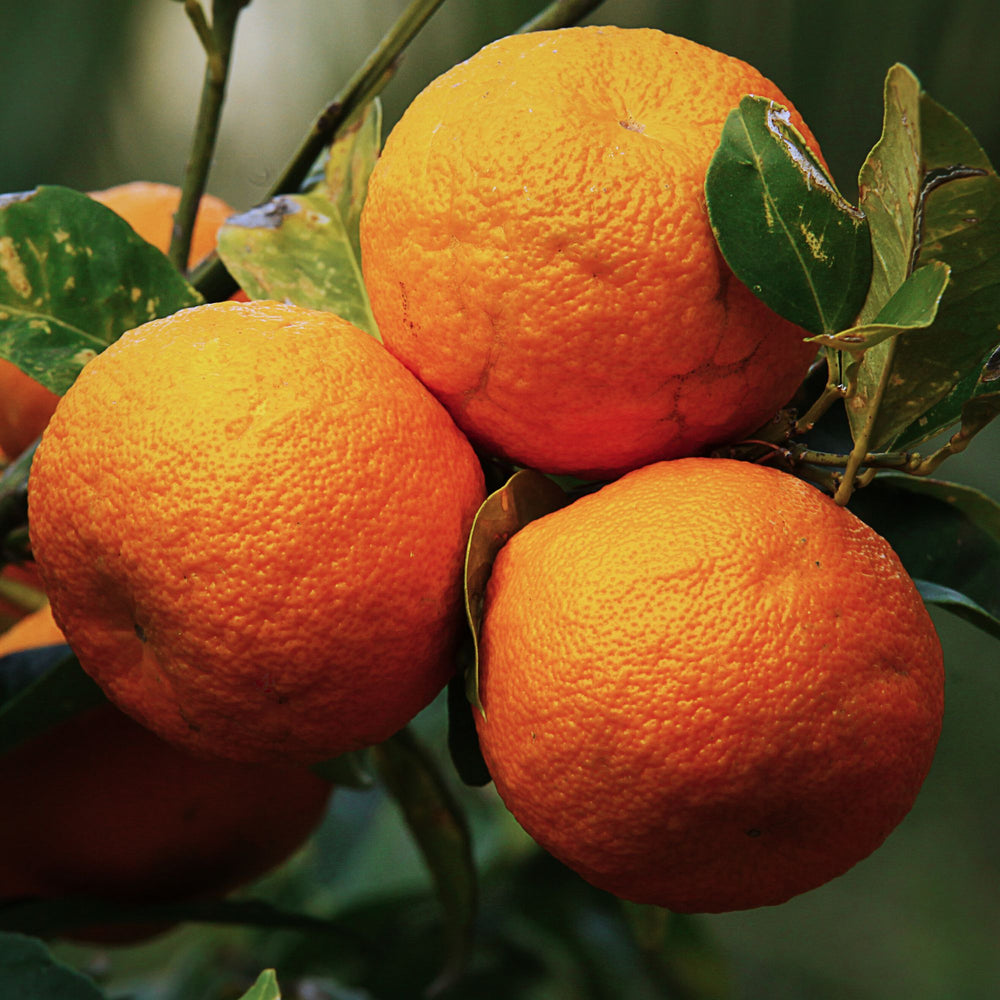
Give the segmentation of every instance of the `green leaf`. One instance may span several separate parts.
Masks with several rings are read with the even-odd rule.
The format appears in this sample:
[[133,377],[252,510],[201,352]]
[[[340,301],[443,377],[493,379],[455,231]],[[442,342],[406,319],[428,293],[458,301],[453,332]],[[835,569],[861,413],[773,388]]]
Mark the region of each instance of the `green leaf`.
[[0,932],[0,979],[5,997],[27,1000],[105,1000],[105,994],[88,978],[55,958],[41,941],[24,935]]
[[[103,693],[93,680],[82,670],[76,657],[65,647],[51,647],[59,652],[56,662],[51,665],[51,651],[41,650],[10,654],[1,661],[4,665],[4,689],[8,694],[0,705],[0,755],[51,727],[87,709],[102,704],[105,700]],[[21,686],[17,693],[11,693],[11,683],[14,679]]]
[[933,604],[948,610],[974,624],[995,637],[1000,639],[1000,620],[966,595],[947,587],[917,578],[914,581],[924,601],[929,604]]
[[705,189],[710,222],[722,254],[735,275],[775,311],[814,334],[832,334],[853,324],[867,291],[871,269],[871,253],[867,222],[862,214],[841,196],[825,169],[790,122],[788,110],[767,99],[747,95],[729,115],[706,176]]
[[219,230],[218,251],[227,268],[251,298],[285,300],[303,306],[333,312],[378,338],[378,331],[370,309],[360,267],[359,220],[368,179],[380,146],[381,118],[379,102],[373,102],[350,128],[335,141],[330,150],[323,182],[306,194],[282,195],[248,212],[229,219]]
[[275,971],[271,968],[262,972],[251,988],[239,1000],[281,1000],[281,994]]
[[868,219],[873,250],[873,266],[869,290],[859,317],[861,324],[871,322],[908,278],[912,268],[917,237],[915,209],[922,178],[919,134],[915,127],[920,118],[920,84],[905,66],[896,63],[889,71],[884,84],[883,99],[884,105],[882,134],[863,164],[859,174],[860,207]]
[[427,993],[443,990],[459,978],[470,957],[477,904],[477,876],[469,829],[462,808],[455,799],[433,760],[409,730],[405,729],[389,740],[375,747],[373,753],[384,784],[399,806],[432,876],[445,916],[447,951],[445,964],[436,983]]
[[505,484],[486,498],[475,517],[467,546],[465,566],[465,601],[467,618],[473,635],[475,662],[467,677],[466,696],[475,709],[481,712],[478,675],[479,639],[485,603],[487,586],[494,562],[500,550],[510,537],[528,523],[565,505],[568,499],[563,489],[547,476],[530,469],[522,469],[514,474]]
[[892,338],[873,345],[857,367],[857,391],[848,410],[854,435],[861,434],[875,405],[879,409],[870,429],[868,448],[908,450],[956,424],[976,388],[980,369],[998,341],[997,304],[1000,299],[1000,180],[975,138],[961,122],[926,95],[911,72],[899,64],[891,69],[886,80],[883,133],[860,174],[861,206],[870,219],[876,265],[869,297],[861,314],[863,324],[876,316],[911,274],[930,265],[950,268],[950,279],[933,322],[919,337]]
[[360,218],[367,191],[368,180],[377,160],[381,146],[382,116],[381,102],[377,98],[367,105],[359,117],[340,133],[329,149],[322,189],[336,207],[350,241],[356,260],[361,260],[360,237]]
[[936,318],[940,301],[949,281],[950,268],[941,262],[934,262],[912,273],[886,303],[872,322],[835,333],[809,338],[823,346],[853,353],[864,351],[890,338],[905,332],[927,329]]
[[884,471],[868,486],[853,493],[849,508],[890,542],[910,576],[919,581],[924,597],[963,617],[992,635],[1000,637],[1000,533],[1000,504],[978,490],[960,484]]
[[961,433],[969,438],[983,428],[1000,414],[1000,347],[992,352],[980,371],[976,380],[961,409]]
[[64,393],[85,363],[128,330],[203,300],[160,251],[146,242],[114,212],[84,194],[61,187],[41,187],[30,193],[0,197],[0,357],[10,360],[55,393]]

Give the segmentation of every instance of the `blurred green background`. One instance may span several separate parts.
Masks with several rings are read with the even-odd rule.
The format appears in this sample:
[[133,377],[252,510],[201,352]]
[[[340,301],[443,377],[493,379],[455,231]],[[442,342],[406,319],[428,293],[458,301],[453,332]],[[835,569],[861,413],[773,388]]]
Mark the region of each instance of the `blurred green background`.
[[[457,791],[472,814],[485,875],[483,931],[476,981],[455,997],[708,997],[867,1000],[994,1000],[1000,983],[1000,735],[1000,646],[958,620],[937,612],[948,672],[948,716],[935,765],[914,810],[881,850],[838,881],[777,908],[676,921],[656,962],[625,944],[619,907],[534,851],[486,789]],[[137,178],[180,182],[202,74],[202,55],[180,4],[169,0],[37,0],[5,6],[0,74],[0,192],[25,190],[46,182],[90,190]],[[894,61],[908,64],[930,94],[968,124],[996,163],[1000,153],[1000,38],[996,0],[794,2],[790,0],[608,0],[589,21],[663,28],[747,59],[780,84],[809,122],[844,193],[853,198],[858,167],[879,134],[883,77]],[[177,1000],[232,996],[267,962],[279,963],[287,998],[416,997],[433,968],[437,914],[420,867],[392,808],[378,793],[341,793],[317,842],[294,865],[260,889],[283,901],[369,923],[384,946],[384,964],[367,984],[340,988],[325,965],[331,943],[305,945],[293,935],[216,934],[194,926],[143,949],[99,955],[67,948],[69,958],[108,980],[116,995]],[[209,188],[241,210],[259,202],[310,123],[405,6],[401,0],[253,0],[241,19],[229,99]],[[384,96],[387,127],[430,78],[536,13],[540,2],[447,0],[410,49]],[[993,431],[945,466],[944,473],[1000,497],[1000,435]],[[419,720],[429,742],[442,749],[441,705]]]

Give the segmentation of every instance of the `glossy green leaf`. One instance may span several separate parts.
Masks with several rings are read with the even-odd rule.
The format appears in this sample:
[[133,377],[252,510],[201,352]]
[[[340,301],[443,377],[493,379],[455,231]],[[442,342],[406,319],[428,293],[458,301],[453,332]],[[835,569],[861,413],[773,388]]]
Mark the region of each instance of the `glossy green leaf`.
[[350,129],[346,130],[330,149],[323,182],[305,194],[279,196],[249,212],[230,218],[219,230],[218,251],[226,267],[251,298],[284,300],[307,307],[333,312],[378,338],[361,272],[358,226],[368,178],[378,153],[381,129],[379,104],[375,101]]
[[524,469],[517,472],[500,488],[489,495],[482,504],[474,520],[467,547],[465,567],[465,601],[467,617],[473,636],[475,662],[467,677],[466,695],[476,711],[482,712],[479,690],[478,672],[479,638],[485,604],[486,591],[493,564],[500,550],[513,534],[532,521],[563,506],[568,500],[565,491],[547,476],[533,470]]
[[34,937],[0,932],[0,979],[4,997],[20,1000],[105,1000],[105,995],[90,979],[54,957],[45,945]]
[[470,835],[465,815],[441,774],[435,762],[410,731],[404,730],[373,749],[373,755],[384,784],[399,806],[431,874],[444,912],[447,947],[444,965],[436,984],[429,991],[442,990],[458,979],[470,958],[477,905],[477,876]]
[[961,616],[991,634],[1000,637],[1000,521],[1000,504],[981,492],[961,484],[888,472],[880,473],[870,485],[854,493],[849,508],[887,539],[899,556],[910,576],[919,581],[924,597]]
[[722,254],[736,276],[775,311],[814,334],[832,334],[853,324],[869,286],[871,252],[867,223],[863,215],[840,195],[829,175],[790,121],[788,110],[767,99],[747,95],[729,115],[706,176],[705,189],[710,222]]
[[864,351],[888,339],[907,332],[927,329],[936,318],[940,301],[949,281],[950,269],[942,262],[935,262],[913,272],[888,300],[871,323],[861,325],[829,335],[810,338],[823,346],[853,353]]
[[871,322],[911,274],[930,265],[948,267],[951,275],[932,325],[918,337],[893,338],[877,343],[866,353],[857,370],[857,392],[848,411],[853,431],[858,435],[868,421],[873,406],[879,407],[868,444],[870,448],[908,450],[957,423],[974,390],[984,361],[1000,339],[996,317],[1000,293],[1000,180],[976,140],[961,122],[926,95],[908,69],[897,65],[892,68],[886,80],[884,134],[864,164],[859,180],[862,207],[871,222],[875,265],[871,291],[861,314],[862,322]]
[[0,198],[0,357],[9,359],[54,392],[63,393],[75,379],[83,365],[123,333],[147,321],[202,302],[200,296],[159,250],[147,243],[118,215],[84,194],[63,187],[41,187],[34,191]]

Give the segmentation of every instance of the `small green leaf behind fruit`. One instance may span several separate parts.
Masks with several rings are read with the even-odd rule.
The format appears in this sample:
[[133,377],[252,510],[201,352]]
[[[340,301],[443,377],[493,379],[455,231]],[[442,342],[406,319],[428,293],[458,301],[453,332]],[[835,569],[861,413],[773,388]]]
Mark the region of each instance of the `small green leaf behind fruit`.
[[852,327],[830,335],[820,335],[810,339],[821,345],[850,353],[860,353],[902,333],[927,329],[936,318],[940,301],[949,281],[950,269],[944,262],[936,261],[913,272],[887,301],[872,322]]
[[298,305],[333,312],[377,338],[378,334],[361,274],[359,220],[369,177],[380,147],[381,115],[379,103],[375,100],[331,146],[322,180],[306,194],[280,195],[251,211],[231,218],[219,229],[218,252],[230,273],[251,298],[289,301]]
[[884,471],[869,485],[853,494],[849,508],[889,541],[928,602],[942,606],[1000,639],[1000,533],[1000,504],[972,487],[940,480],[916,477]]
[[500,550],[513,534],[529,522],[567,504],[570,495],[552,479],[534,470],[522,469],[507,478],[506,482],[486,498],[476,515],[467,545],[465,568],[465,605],[469,631],[460,651],[458,673],[448,685],[448,746],[453,765],[462,781],[469,786],[487,786],[491,777],[480,750],[474,714],[484,712],[479,693],[479,641],[488,583],[494,562]]
[[70,386],[85,363],[128,330],[202,301],[201,296],[155,247],[146,242],[117,214],[84,194],[63,187],[47,186],[23,194],[0,196],[0,357],[11,361],[49,389],[61,395]]
[[281,994],[275,971],[271,968],[261,972],[254,984],[239,1000],[281,1000]]
[[476,711],[483,712],[479,694],[478,664],[479,638],[484,610],[487,586],[495,560],[501,549],[514,534],[528,523],[565,505],[569,498],[564,490],[550,478],[534,470],[523,469],[514,473],[503,486],[489,495],[480,507],[474,520],[467,546],[465,569],[465,599],[467,618],[473,636],[475,661],[466,679],[467,698]]
[[871,270],[871,251],[867,222],[862,213],[841,196],[825,168],[790,121],[788,110],[766,98],[746,96],[727,118],[718,148],[707,170],[705,188],[709,220],[723,256],[734,274],[773,310],[812,333],[830,335],[853,324],[867,292]]

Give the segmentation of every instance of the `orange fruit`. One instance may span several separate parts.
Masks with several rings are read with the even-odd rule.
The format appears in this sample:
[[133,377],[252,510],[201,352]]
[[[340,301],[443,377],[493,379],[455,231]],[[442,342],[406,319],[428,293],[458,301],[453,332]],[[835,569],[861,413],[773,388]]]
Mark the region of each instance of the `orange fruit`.
[[[581,27],[504,37],[440,76],[416,97],[391,132],[370,179],[361,230],[364,277],[383,342],[441,399],[463,430],[484,449],[547,472],[607,478],[655,460],[692,454],[752,432],[791,398],[815,354],[801,330],[778,317],[733,276],[717,250],[705,207],[704,177],[727,114],[748,91],[792,106],[774,84],[744,62],[692,42],[651,29]],[[791,121],[814,143],[801,117],[792,109]]]
[[[32,378],[10,361],[0,358],[0,451],[12,459],[22,453],[42,432],[57,404],[59,396]],[[128,222],[139,235],[165,253],[170,243],[174,215],[180,200],[181,189],[172,185],[139,181],[128,183],[91,193],[91,197],[113,210]],[[214,249],[218,228],[235,211],[219,198],[206,193],[201,200],[193,234],[189,259],[191,265],[200,261]]]
[[441,406],[377,341],[333,314],[263,300],[192,307],[127,333],[88,364],[61,401],[34,458],[28,491],[30,542],[57,620],[85,668],[119,706],[165,738],[204,753],[243,759],[316,761],[386,739],[438,694],[452,672],[452,654],[463,624],[462,573],[467,532],[484,494],[483,472],[470,445]]
[[908,812],[932,761],[944,709],[942,655],[933,625],[910,578],[887,543],[860,520],[806,483],[777,470],[724,459],[690,458],[651,465],[522,528],[500,551],[488,586],[482,632],[480,685],[484,714],[475,717],[485,759],[505,804],[533,838],[594,885],[628,899],[689,912],[716,912],[776,904],[836,877],[873,851]]
[[[10,805],[0,820],[0,898],[86,896],[126,903],[164,903],[219,896],[272,870],[302,845],[324,816],[332,787],[306,768],[201,759],[166,743],[106,702],[42,733],[0,757],[0,793]],[[0,655],[64,641],[47,605],[0,636]],[[98,941],[133,941],[165,928],[161,925],[110,926],[65,929],[68,936]]]
[[0,358],[0,450],[10,459],[14,459],[30,446],[43,430],[57,404],[59,396],[25,373],[13,362]]
[[[134,181],[90,193],[92,197],[124,218],[142,238],[166,253],[170,245],[175,214],[180,203],[181,191],[179,187],[169,184],[143,181]],[[215,249],[217,233],[221,225],[236,212],[223,200],[206,192],[201,199],[193,230],[188,261],[189,268],[195,266]]]

